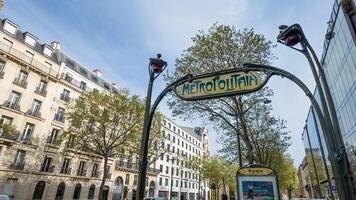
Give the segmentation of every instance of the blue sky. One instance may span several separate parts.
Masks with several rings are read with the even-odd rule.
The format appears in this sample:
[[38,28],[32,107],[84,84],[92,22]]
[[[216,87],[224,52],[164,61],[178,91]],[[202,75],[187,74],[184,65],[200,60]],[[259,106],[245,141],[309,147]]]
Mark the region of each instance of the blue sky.
[[[94,0],[63,0],[59,1],[43,0],[5,0],[5,8],[0,14],[1,18],[8,18],[18,24],[23,31],[28,31],[35,35],[45,44],[55,40],[61,42],[61,50],[90,69],[100,68],[103,73],[104,78],[121,86],[130,89],[132,93],[145,95],[147,86],[147,68],[148,58],[159,52],[168,63],[171,71],[174,67],[174,61],[191,43],[190,38],[200,30],[206,30],[214,23],[234,25],[237,29],[248,28],[254,28],[257,33],[262,33],[270,40],[275,42],[279,24],[287,24],[300,23],[311,44],[319,55],[321,55],[323,41],[333,2],[332,0],[276,0],[272,1],[258,0],[134,0],[127,1],[119,0],[98,1]],[[278,78],[274,78],[267,84],[275,91],[275,96],[271,99],[275,115],[287,120],[287,128],[291,133],[293,143],[289,150],[295,160],[295,166],[299,165],[304,155],[303,145],[301,135],[309,105],[308,99],[297,87],[285,80]],[[272,64],[289,71],[299,77],[313,90],[314,84],[310,70],[306,60],[302,55],[279,44],[273,51],[277,58]],[[212,152],[216,152],[219,147],[215,140],[217,133],[211,131],[210,138]],[[155,82],[155,91],[161,91],[164,87],[164,83],[161,79]],[[169,117],[171,113],[163,103],[159,109]],[[190,126],[201,125],[193,122],[183,122],[177,119],[180,125]]]

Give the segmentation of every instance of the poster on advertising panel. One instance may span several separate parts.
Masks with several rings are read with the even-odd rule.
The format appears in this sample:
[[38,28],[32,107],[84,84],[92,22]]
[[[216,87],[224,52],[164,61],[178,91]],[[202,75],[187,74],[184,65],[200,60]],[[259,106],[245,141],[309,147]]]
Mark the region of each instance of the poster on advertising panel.
[[237,188],[239,200],[280,200],[279,195],[278,182],[276,173],[273,169],[264,167],[257,165],[251,165],[251,166],[240,168],[237,173]]

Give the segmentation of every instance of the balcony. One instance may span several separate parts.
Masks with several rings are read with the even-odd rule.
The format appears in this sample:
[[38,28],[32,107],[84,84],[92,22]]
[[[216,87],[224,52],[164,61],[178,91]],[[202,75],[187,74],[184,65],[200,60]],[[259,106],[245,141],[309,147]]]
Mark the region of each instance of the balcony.
[[25,165],[25,163],[23,162],[19,162],[21,163],[11,163],[10,167],[8,168],[15,170],[23,170]]
[[48,74],[49,75],[56,77],[58,73],[58,72],[52,69],[43,63],[36,60],[28,56],[22,52],[0,41],[0,50],[5,52],[18,59],[25,63],[29,64],[38,70],[39,70]]
[[27,137],[23,138],[19,141],[22,142],[24,144],[31,144],[32,142],[31,137]]
[[113,174],[110,173],[106,174],[106,179],[111,179],[112,175]]
[[70,102],[70,97],[67,95],[63,93],[61,94],[60,95],[60,100],[64,101],[68,103]]
[[60,172],[62,174],[71,175],[71,168],[64,169],[62,168]]
[[1,72],[0,73],[0,79],[3,79],[4,77],[5,72],[3,71]]
[[99,171],[94,171],[96,172],[92,172],[92,176],[90,177],[99,178],[100,174]]
[[[117,170],[125,169],[129,169],[137,171],[139,170],[139,164],[137,163],[131,163],[131,164],[127,162],[121,160],[117,160],[119,161],[116,161],[115,168]],[[147,172],[157,174],[160,172],[159,169],[151,168],[147,168]]]
[[17,141],[20,134],[18,131],[11,131],[9,130],[5,127],[0,127],[0,138],[10,140]]
[[54,119],[55,121],[59,122],[64,123],[65,119],[62,113],[56,113]]
[[18,103],[7,101],[2,105],[4,106],[14,110],[20,111],[20,107]]
[[60,79],[64,80],[77,88],[87,92],[90,92],[94,89],[87,87],[89,86],[83,86],[81,83],[70,76],[67,74],[63,73],[60,75]]
[[18,77],[14,79],[16,80],[13,81],[14,84],[26,89],[27,88],[27,84],[28,84],[26,81],[26,80],[19,79]]
[[55,166],[53,165],[52,165],[48,167],[44,166],[41,167],[40,172],[53,173],[54,171]]
[[82,171],[78,170],[77,176],[86,176],[86,169],[85,169]]
[[35,112],[30,109],[25,113],[28,115],[35,116],[33,117],[41,118],[41,113],[39,112]]
[[44,88],[37,87],[35,91],[35,93],[40,95],[44,97],[46,97],[47,93],[47,90]]

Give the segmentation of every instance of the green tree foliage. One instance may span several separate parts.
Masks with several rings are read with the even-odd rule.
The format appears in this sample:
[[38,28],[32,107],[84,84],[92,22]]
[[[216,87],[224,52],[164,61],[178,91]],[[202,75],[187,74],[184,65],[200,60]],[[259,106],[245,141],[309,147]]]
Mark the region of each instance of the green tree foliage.
[[[263,164],[270,161],[272,156],[270,149],[276,149],[285,150],[288,145],[288,138],[284,130],[284,124],[283,120],[275,119],[270,112],[272,107],[264,104],[264,99],[274,94],[269,88],[265,88],[250,94],[207,100],[202,100],[191,102],[182,101],[178,99],[173,95],[169,99],[168,104],[174,116],[179,116],[184,119],[194,119],[198,118],[203,119],[213,125],[216,130],[221,134],[221,139],[223,147],[221,152],[231,161],[237,161],[237,138],[239,134],[244,144],[244,155],[248,163],[254,162]],[[266,40],[264,36],[260,34],[256,34],[253,29],[236,30],[233,26],[219,25],[215,24],[207,32],[201,31],[192,38],[193,45],[185,50],[180,57],[176,59],[176,66],[175,70],[165,76],[165,80],[169,83],[189,73],[196,75],[199,74],[243,67],[244,63],[248,62],[265,64],[269,64],[270,60],[274,58],[271,52],[273,46],[271,42]],[[256,142],[263,139],[264,143]]]
[[295,166],[294,165],[293,160],[289,154],[276,154],[274,157],[274,162],[272,162],[272,166],[271,167],[275,169],[277,173],[278,177],[280,193],[286,194],[291,198],[293,192],[297,194],[298,185],[299,181],[297,175],[297,170]]
[[94,90],[93,92],[84,94],[69,105],[69,110],[65,115],[68,120],[70,125],[67,131],[62,135],[63,139],[73,142],[74,140],[75,147],[83,151],[99,155],[103,157],[104,161],[103,172],[103,176],[100,187],[99,198],[101,198],[104,185],[107,174],[107,164],[108,158],[118,156],[122,152],[122,148],[127,147],[135,136],[137,134],[142,132],[142,127],[144,108],[142,100],[137,96],[129,96],[128,90],[120,90],[118,94],[101,93]]
[[13,140],[17,140],[19,136],[19,131],[17,131],[15,126],[10,124],[4,123],[0,123],[0,137],[6,139]]

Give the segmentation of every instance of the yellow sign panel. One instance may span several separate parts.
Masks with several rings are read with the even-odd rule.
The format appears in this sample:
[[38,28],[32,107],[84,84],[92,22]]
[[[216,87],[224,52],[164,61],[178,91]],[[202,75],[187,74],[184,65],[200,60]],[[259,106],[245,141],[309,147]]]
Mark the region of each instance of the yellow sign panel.
[[222,74],[215,75],[211,75],[206,77],[198,78],[188,82],[188,81],[178,85],[176,89],[176,93],[180,98],[188,100],[199,99],[217,96],[225,96],[234,94],[245,93],[251,92],[257,90],[262,84],[261,80],[261,76],[256,72],[252,71],[247,72],[243,71],[233,72]]
[[259,176],[264,175],[270,175],[273,171],[274,170],[267,168],[255,167],[253,168],[243,168],[239,170],[239,173],[242,175]]

